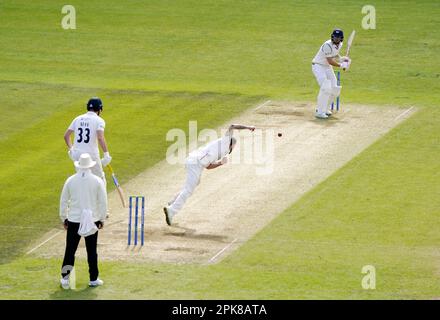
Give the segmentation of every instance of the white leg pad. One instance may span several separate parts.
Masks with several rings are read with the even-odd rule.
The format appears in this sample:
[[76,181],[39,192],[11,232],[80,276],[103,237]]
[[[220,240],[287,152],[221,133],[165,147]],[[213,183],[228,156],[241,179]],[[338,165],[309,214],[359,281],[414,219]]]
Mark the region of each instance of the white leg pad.
[[324,113],[327,111],[328,101],[330,100],[332,93],[331,81],[327,79],[325,80],[324,80],[321,86],[320,91],[318,95],[318,103],[317,107],[318,109],[318,113]]
[[327,106],[327,110],[329,110],[332,102],[334,102],[336,98],[340,95],[342,87],[343,86],[335,86],[331,88],[331,92],[332,92],[329,98]]
[[338,97],[339,96],[341,92],[342,86],[334,86],[336,87],[332,87],[332,94],[334,97]]

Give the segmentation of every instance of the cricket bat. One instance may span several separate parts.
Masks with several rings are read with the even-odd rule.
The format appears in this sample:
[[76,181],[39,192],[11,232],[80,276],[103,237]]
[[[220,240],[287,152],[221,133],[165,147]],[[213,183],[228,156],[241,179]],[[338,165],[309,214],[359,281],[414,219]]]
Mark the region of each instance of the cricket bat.
[[[347,44],[346,57],[349,57],[349,54],[352,43],[355,36],[355,30],[353,30],[349,37],[348,42],[347,40]],[[343,68],[344,72],[346,69],[347,68]]]
[[116,187],[120,197],[123,207],[126,208],[126,203],[124,194],[122,189],[120,186],[118,181],[110,164],[108,164],[107,167],[108,168],[110,172],[114,183]]
[[354,38],[355,36],[355,30],[353,30],[347,42],[347,49],[346,54],[347,58],[349,56],[349,52]]

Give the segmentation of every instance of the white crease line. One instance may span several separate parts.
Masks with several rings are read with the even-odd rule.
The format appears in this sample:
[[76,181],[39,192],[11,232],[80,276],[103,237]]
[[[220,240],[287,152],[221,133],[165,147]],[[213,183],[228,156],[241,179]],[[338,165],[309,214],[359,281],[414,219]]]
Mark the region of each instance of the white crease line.
[[411,111],[414,107],[414,106],[410,108],[405,111],[395,118],[394,121],[396,121]]
[[214,256],[208,261],[211,262],[212,262],[220,255],[235,243],[238,239],[237,238],[235,239],[221,250]]
[[260,105],[255,108],[254,111],[255,111],[265,106],[269,103],[271,102],[271,100],[267,100],[267,101]]
[[59,231],[37,246],[26,253],[26,255],[30,254],[31,253],[42,246],[46,243],[51,240],[55,237],[62,232],[63,232],[63,230],[59,230]]

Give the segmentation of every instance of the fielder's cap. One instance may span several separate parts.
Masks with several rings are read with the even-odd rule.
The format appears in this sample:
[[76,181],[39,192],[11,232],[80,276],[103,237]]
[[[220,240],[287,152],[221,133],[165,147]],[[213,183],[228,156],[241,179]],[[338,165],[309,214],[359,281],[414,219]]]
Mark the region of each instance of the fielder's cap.
[[78,161],[75,161],[74,164],[77,168],[82,169],[86,169],[95,166],[96,162],[97,161],[93,161],[91,157],[88,153],[84,153],[83,155],[82,153]]

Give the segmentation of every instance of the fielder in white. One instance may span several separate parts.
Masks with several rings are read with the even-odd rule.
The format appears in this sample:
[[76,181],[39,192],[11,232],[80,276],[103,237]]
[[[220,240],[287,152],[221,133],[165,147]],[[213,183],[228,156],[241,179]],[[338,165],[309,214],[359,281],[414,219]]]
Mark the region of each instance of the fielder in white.
[[[105,185],[106,183],[105,175],[103,171],[103,167],[109,164],[112,158],[109,153],[104,135],[105,121],[100,116],[103,109],[103,105],[101,99],[94,97],[88,101],[87,106],[88,112],[79,116],[74,119],[64,135],[64,139],[68,149],[68,154],[72,161],[78,161],[81,154],[88,153],[96,164],[91,169],[92,173],[103,179]],[[98,142],[104,154],[103,159],[100,159],[98,144]],[[72,146],[71,137],[72,133],[74,133],[74,142]]]
[[165,215],[167,224],[171,226],[172,219],[184,205],[187,200],[192,194],[195,189],[200,182],[202,172],[204,168],[209,169],[214,169],[228,162],[226,156],[231,153],[236,143],[236,139],[232,136],[234,129],[238,130],[247,129],[251,131],[255,130],[255,126],[235,125],[230,126],[226,134],[222,138],[215,140],[200,148],[190,153],[186,160],[186,167],[187,175],[185,184],[181,191],[175,196],[174,200],[170,201],[167,206],[163,208]]
[[317,108],[315,114],[316,118],[326,119],[333,114],[330,109],[331,102],[340,95],[341,89],[342,87],[337,85],[337,80],[332,66],[347,70],[352,62],[349,57],[341,57],[339,53],[342,47],[344,36],[343,31],[339,29],[335,29],[331,35],[331,39],[326,41],[320,48],[312,61],[312,70],[320,88],[317,100]]

